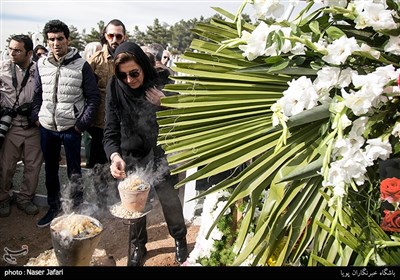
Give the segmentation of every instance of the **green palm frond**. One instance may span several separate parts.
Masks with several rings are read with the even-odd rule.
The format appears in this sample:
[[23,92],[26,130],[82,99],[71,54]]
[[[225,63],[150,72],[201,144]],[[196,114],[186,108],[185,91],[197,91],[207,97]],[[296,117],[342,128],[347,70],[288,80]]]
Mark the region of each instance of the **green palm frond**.
[[[315,266],[400,264],[399,246],[383,246],[392,240],[377,225],[379,217],[373,215],[378,211],[377,204],[368,200],[371,196],[371,190],[376,184],[377,166],[371,167],[366,183],[340,200],[340,209],[330,201],[332,190],[323,184],[322,170],[331,151],[326,146],[337,133],[330,128],[334,120],[329,105],[321,105],[290,118],[287,122],[288,133],[282,145],[282,126],[273,126],[273,112],[271,107],[283,94],[291,80],[305,75],[315,78],[317,70],[321,68],[321,53],[309,50],[302,56],[273,56],[266,58],[258,57],[250,61],[242,55],[240,34],[244,31],[252,32],[255,26],[220,8],[214,8],[228,19],[215,19],[210,22],[197,25],[193,31],[202,37],[191,42],[191,51],[181,56],[186,62],[177,62],[174,70],[180,74],[171,78],[176,82],[166,86],[164,90],[179,93],[162,99],[162,105],[169,108],[157,114],[160,130],[158,142],[165,150],[174,175],[196,167],[198,171],[179,182],[176,187],[181,187],[188,182],[205,178],[245,166],[243,170],[201,193],[196,199],[221,190],[230,190],[231,194],[209,231],[209,235],[229,207],[245,202],[246,204],[234,244],[238,253],[232,265],[239,265],[251,256],[253,265],[283,265],[298,264],[302,258],[307,258],[306,265]],[[326,10],[321,9],[304,16],[312,5],[310,4],[295,22],[283,24],[289,26],[297,24],[293,29],[306,30],[316,37],[330,33],[332,38],[341,33],[357,35],[359,39],[371,40],[368,31],[357,31],[347,26],[342,30],[333,28]],[[382,56],[378,59],[364,53],[357,53],[357,59],[362,59],[365,65],[391,63],[394,58],[390,56]],[[317,49],[311,41],[298,37],[293,42],[302,41],[312,50]],[[256,213],[257,206],[266,190],[268,194],[261,207],[261,213]],[[346,20],[346,15],[337,14],[337,19]],[[367,132],[376,133],[377,128],[371,127]]]

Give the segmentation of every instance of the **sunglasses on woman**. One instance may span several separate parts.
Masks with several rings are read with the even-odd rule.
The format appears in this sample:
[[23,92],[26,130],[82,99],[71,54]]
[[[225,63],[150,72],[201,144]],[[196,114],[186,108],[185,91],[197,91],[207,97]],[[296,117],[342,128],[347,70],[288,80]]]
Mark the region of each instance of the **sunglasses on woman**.
[[125,73],[118,72],[117,75],[118,78],[123,80],[126,79],[127,79],[127,75],[128,75],[132,78],[136,78],[140,76],[141,71],[139,70],[133,70],[129,72],[127,73],[129,74]]

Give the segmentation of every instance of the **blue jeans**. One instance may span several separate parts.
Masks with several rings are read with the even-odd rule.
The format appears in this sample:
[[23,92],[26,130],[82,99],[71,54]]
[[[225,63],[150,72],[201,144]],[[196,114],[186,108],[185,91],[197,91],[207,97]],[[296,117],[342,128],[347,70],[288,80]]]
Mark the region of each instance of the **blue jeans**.
[[69,179],[77,177],[77,178],[81,178],[81,158],[80,154],[81,150],[81,133],[78,133],[73,127],[67,130],[61,132],[48,130],[41,126],[40,128],[41,142],[41,148],[43,153],[45,164],[45,172],[47,195],[47,200],[50,208],[61,209],[59,172],[59,166],[61,147],[62,143],[64,145],[67,167],[67,174]]

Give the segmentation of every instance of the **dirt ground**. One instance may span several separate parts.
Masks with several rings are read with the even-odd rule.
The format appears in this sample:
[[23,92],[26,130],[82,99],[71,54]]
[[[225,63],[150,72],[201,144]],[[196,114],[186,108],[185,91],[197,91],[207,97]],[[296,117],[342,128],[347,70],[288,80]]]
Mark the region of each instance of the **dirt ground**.
[[[0,262],[0,266],[23,266],[35,260],[45,252],[53,249],[49,227],[43,228],[38,228],[35,223],[47,212],[47,207],[40,207],[40,213],[34,216],[29,216],[20,210],[13,203],[11,215],[5,218],[0,218],[0,241],[2,254],[5,254],[5,249],[16,251],[28,247],[28,253],[24,255],[15,256],[16,264],[11,264],[5,260],[5,255],[3,255]],[[180,266],[175,261],[175,250],[173,238],[169,235],[167,227],[157,198],[153,201],[153,208],[147,216],[148,234],[148,242],[146,246],[148,251],[144,266]],[[104,251],[111,262],[103,262],[95,263],[92,265],[107,266],[127,266],[129,226],[122,219],[114,217],[107,211],[103,211],[101,215],[97,219],[103,224],[104,230],[101,235],[101,239],[96,249]],[[188,231],[187,238],[189,252],[194,248],[196,237],[199,227],[198,225],[187,224]]]

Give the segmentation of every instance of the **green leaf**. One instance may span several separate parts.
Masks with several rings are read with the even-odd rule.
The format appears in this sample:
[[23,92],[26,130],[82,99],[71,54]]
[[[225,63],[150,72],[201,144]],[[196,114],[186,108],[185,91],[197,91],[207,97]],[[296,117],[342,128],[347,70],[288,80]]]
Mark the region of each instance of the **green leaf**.
[[279,72],[283,70],[288,67],[289,63],[290,65],[290,60],[285,60],[281,62],[280,62],[276,64],[275,64],[268,69],[268,72]]
[[320,157],[320,158],[312,162],[306,166],[300,166],[292,172],[282,178],[280,182],[289,181],[294,181],[296,180],[310,178],[316,176],[321,176],[317,173],[321,170],[323,161],[322,157]]
[[309,28],[310,28],[312,32],[319,35],[320,33],[320,29],[318,21],[314,21],[309,24]]
[[340,39],[343,36],[345,36],[345,33],[340,29],[334,26],[330,26],[330,27],[326,29],[326,33],[334,40]]
[[[329,104],[324,104],[315,107],[311,109],[304,111],[301,112],[289,118],[287,122],[287,127],[292,128],[303,125],[309,123],[321,120],[326,119],[330,117]],[[274,127],[272,127],[269,131],[269,132],[273,132],[282,129],[282,125],[278,125]]]

